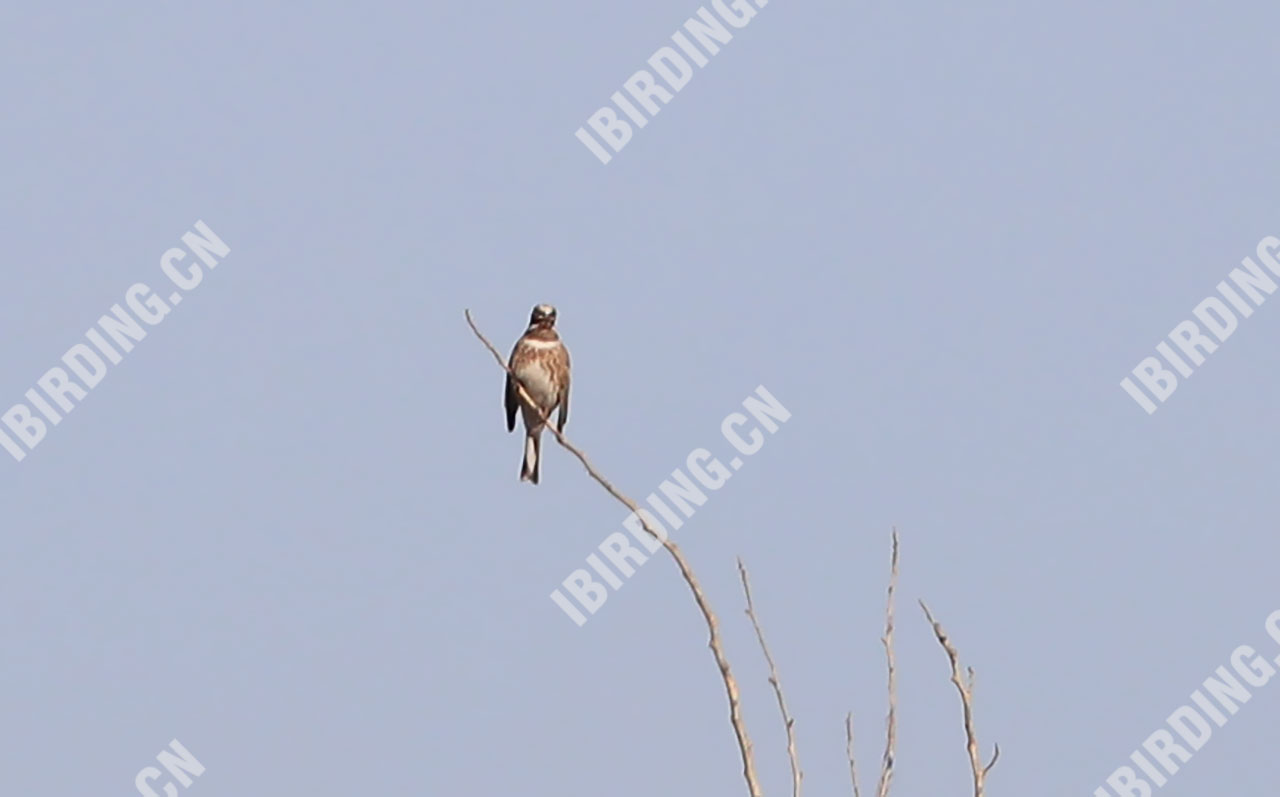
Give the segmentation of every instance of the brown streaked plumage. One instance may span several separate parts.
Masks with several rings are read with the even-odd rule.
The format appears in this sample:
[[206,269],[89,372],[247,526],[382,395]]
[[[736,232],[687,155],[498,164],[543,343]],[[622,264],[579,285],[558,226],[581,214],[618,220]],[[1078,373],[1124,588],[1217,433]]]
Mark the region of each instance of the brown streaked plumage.
[[509,366],[536,404],[537,410],[522,400],[510,374],[506,377],[505,406],[508,431],[514,431],[516,410],[520,408],[526,432],[525,447],[520,478],[538,484],[540,468],[540,445],[543,423],[539,408],[549,418],[553,410],[559,409],[555,427],[563,432],[568,416],[570,377],[570,360],[568,351],[555,329],[556,309],[550,305],[542,304],[533,308],[528,328],[515,345],[510,356]]

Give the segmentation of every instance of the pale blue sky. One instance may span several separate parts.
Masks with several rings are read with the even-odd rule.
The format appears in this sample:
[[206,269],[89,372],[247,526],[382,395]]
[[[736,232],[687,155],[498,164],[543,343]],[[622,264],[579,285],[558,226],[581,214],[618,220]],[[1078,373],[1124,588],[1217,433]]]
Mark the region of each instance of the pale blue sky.
[[[540,487],[518,483],[520,440],[504,431],[501,373],[463,323],[464,306],[505,352],[538,302],[554,302],[576,366],[569,434],[621,488],[642,497],[699,445],[725,455],[719,422],[763,383],[794,415],[686,525],[679,537],[721,617],[769,794],[788,793],[782,731],[737,587],[734,556],[743,555],[792,706],[809,795],[847,793],[842,716],[852,707],[869,790],[883,739],[882,613],[890,526],[901,529],[899,797],[965,792],[968,773],[946,661],[913,602],[926,597],[978,675],[978,732],[1004,749],[990,794],[1090,794],[1239,643],[1275,653],[1262,622],[1280,603],[1276,589],[1274,368],[1280,301],[1265,304],[1151,417],[1117,384],[1265,235],[1280,234],[1280,171],[1275,154],[1278,8],[1269,3],[883,4],[774,0],[606,167],[572,134],[700,5],[694,0],[619,4],[187,4],[149,1],[117,8],[53,3],[0,11],[3,291],[0,295],[0,410],[12,404],[134,282],[158,279],[158,258],[201,218],[232,247],[225,261],[21,464],[0,453],[6,551],[0,559],[1,794],[134,794],[133,776],[176,736],[208,769],[184,794],[744,795],[739,763],[702,623],[669,561],[647,563],[586,627],[575,628],[546,597],[625,514],[562,449],[547,444]],[[1280,686],[1266,686],[1160,793],[1270,793],[1280,772],[1273,750]]]

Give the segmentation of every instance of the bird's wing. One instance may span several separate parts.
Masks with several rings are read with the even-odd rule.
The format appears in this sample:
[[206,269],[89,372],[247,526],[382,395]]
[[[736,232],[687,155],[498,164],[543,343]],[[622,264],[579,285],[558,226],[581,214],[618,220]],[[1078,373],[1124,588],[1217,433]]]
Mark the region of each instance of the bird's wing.
[[508,432],[513,431],[515,426],[516,413],[518,405],[517,391],[512,377],[509,372],[506,377],[505,388],[505,397],[504,399]]
[[562,364],[563,370],[563,387],[557,420],[557,429],[562,432],[567,422],[569,410],[570,384],[571,383],[569,361],[567,351],[565,351]]

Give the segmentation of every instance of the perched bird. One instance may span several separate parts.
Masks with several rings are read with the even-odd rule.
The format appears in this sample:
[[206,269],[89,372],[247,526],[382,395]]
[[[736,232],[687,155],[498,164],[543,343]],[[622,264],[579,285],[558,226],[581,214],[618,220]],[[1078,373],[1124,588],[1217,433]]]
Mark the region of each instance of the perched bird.
[[547,418],[558,406],[557,429],[563,432],[568,414],[570,379],[570,355],[555,329],[556,310],[552,305],[540,304],[533,308],[528,328],[515,345],[510,356],[509,367],[536,405],[536,409],[523,400],[511,375],[507,375],[505,389],[505,406],[508,431],[514,431],[516,410],[520,408],[526,432],[524,455],[520,478],[538,484],[540,465],[540,444],[543,425],[541,410]]

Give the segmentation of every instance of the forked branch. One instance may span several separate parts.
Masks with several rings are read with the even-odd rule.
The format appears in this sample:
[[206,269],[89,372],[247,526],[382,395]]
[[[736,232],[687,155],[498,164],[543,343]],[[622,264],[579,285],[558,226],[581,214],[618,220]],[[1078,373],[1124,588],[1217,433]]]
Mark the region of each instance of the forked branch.
[[973,693],[975,681],[973,668],[969,668],[966,674],[961,667],[958,653],[942,626],[935,620],[925,602],[921,599],[920,604],[939,642],[944,649],[950,661],[952,672],[952,679],[961,697],[968,756],[970,761],[974,788],[974,797],[984,797],[985,777],[999,758],[999,745],[995,745],[993,757],[989,763],[983,766],[980,759],[979,747],[973,721]]

